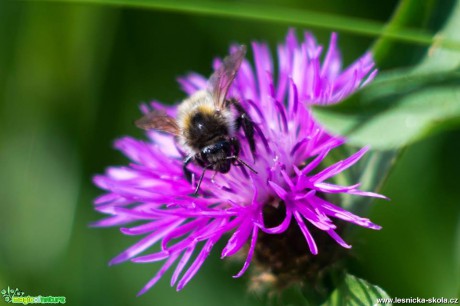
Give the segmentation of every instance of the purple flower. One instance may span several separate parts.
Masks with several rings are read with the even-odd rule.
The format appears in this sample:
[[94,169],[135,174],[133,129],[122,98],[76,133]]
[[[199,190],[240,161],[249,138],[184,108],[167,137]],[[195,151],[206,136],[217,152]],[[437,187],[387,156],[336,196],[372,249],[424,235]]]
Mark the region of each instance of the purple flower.
[[[232,256],[248,244],[246,259],[241,270],[235,277],[241,276],[249,267],[260,233],[279,234],[287,230],[292,221],[298,224],[312,254],[318,254],[318,248],[310,231],[311,227],[322,230],[343,247],[351,248],[338,234],[332,219],[339,219],[372,229],[381,229],[368,219],[357,216],[326,200],[325,194],[345,193],[359,196],[384,197],[378,194],[358,190],[359,184],[343,187],[326,181],[356,163],[369,150],[365,147],[346,159],[324,168],[321,163],[332,149],[343,144],[345,139],[330,135],[315,121],[309,108],[309,104],[329,104],[339,102],[372,79],[377,74],[369,52],[342,71],[340,55],[336,45],[337,35],[332,34],[328,50],[321,61],[322,48],[310,33],[305,33],[304,42],[297,41],[294,32],[290,30],[285,43],[278,46],[277,81],[274,80],[274,64],[266,44],[253,43],[254,67],[245,59],[227,95],[239,100],[255,123],[256,158],[254,160],[243,132],[236,133],[241,143],[240,158],[250,164],[259,174],[255,174],[242,167],[232,167],[229,173],[215,175],[209,171],[204,177],[198,196],[193,195],[195,187],[186,180],[182,168],[182,158],[174,137],[150,130],[146,141],[125,137],[115,142],[116,148],[122,151],[132,162],[129,166],[108,168],[105,174],[94,177],[95,184],[107,192],[95,200],[95,209],[109,216],[97,222],[96,226],[121,226],[122,234],[141,236],[139,241],[114,258],[109,264],[117,264],[128,260],[138,263],[163,261],[163,266],[138,294],[143,294],[157,282],[168,269],[175,264],[171,285],[180,290],[193,278],[219,239],[228,241],[221,254],[222,258]],[[206,87],[207,77],[193,73],[179,80],[187,96]],[[271,227],[265,224],[263,209],[268,206],[278,207],[282,203],[285,211],[279,224]],[[152,101],[151,107],[163,110],[173,117],[178,107],[168,107]],[[203,170],[195,164],[189,168],[198,176]],[[144,113],[149,112],[149,107],[144,104],[141,108]],[[213,67],[217,68],[221,61],[216,59]]]

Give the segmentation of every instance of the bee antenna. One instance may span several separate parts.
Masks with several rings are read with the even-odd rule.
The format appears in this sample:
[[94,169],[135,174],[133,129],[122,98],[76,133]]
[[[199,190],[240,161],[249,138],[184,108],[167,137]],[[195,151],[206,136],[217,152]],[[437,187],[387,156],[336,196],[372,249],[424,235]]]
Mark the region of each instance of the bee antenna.
[[240,163],[245,166],[253,172],[253,173],[257,174],[259,173],[255,170],[245,162],[239,158],[235,156],[234,159],[235,159]]

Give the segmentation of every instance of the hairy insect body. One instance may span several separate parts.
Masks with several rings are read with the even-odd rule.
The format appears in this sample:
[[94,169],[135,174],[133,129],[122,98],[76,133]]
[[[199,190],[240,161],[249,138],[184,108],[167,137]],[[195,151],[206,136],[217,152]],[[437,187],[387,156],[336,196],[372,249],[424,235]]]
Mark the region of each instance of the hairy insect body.
[[227,109],[216,110],[212,97],[207,91],[203,90],[197,92],[189,98],[183,101],[178,108],[178,116],[177,121],[184,137],[180,137],[181,145],[187,152],[187,154],[194,154],[201,151],[205,147],[224,140],[234,134],[234,117],[231,111]]
[[188,181],[192,183],[192,173],[187,167],[190,162],[194,162],[203,168],[194,193],[198,192],[206,170],[213,170],[222,173],[226,173],[230,171],[232,165],[239,166],[244,166],[256,173],[248,164],[239,158],[240,143],[235,134],[235,130],[242,128],[252,153],[255,154],[254,129],[253,122],[239,102],[235,99],[227,99],[227,93],[245,56],[246,50],[245,46],[240,46],[237,50],[224,59],[222,63],[209,79],[207,89],[196,92],[179,105],[177,118],[173,118],[164,112],[154,110],[136,121],[136,125],[143,129],[153,129],[175,135],[181,146],[186,152],[183,167],[184,174]]

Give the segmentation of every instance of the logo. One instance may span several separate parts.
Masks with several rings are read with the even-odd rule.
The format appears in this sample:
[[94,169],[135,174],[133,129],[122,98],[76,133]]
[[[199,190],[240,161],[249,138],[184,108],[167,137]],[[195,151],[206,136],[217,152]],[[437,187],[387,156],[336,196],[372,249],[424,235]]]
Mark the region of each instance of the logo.
[[25,305],[32,304],[66,304],[66,298],[62,296],[35,296],[25,295],[24,292],[17,288],[15,290],[9,287],[6,289],[2,289],[0,292],[6,303],[21,304]]

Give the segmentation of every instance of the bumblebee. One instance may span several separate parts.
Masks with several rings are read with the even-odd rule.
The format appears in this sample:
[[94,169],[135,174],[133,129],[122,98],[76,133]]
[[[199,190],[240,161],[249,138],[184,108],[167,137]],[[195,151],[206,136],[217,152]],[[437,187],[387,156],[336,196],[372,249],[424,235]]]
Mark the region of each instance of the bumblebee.
[[225,58],[222,63],[210,77],[206,89],[198,91],[183,101],[178,107],[178,114],[176,119],[159,110],[153,110],[135,122],[138,127],[147,130],[153,129],[171,134],[177,137],[180,145],[186,152],[183,164],[184,175],[188,181],[192,183],[192,173],[187,167],[192,161],[203,168],[194,193],[197,194],[206,171],[210,168],[216,172],[225,173],[229,172],[232,165],[244,166],[257,174],[255,170],[238,157],[240,150],[240,143],[234,133],[242,127],[253,155],[255,154],[254,123],[237,99],[227,99],[227,93],[238,71],[246,53],[246,48],[243,44],[234,52]]

